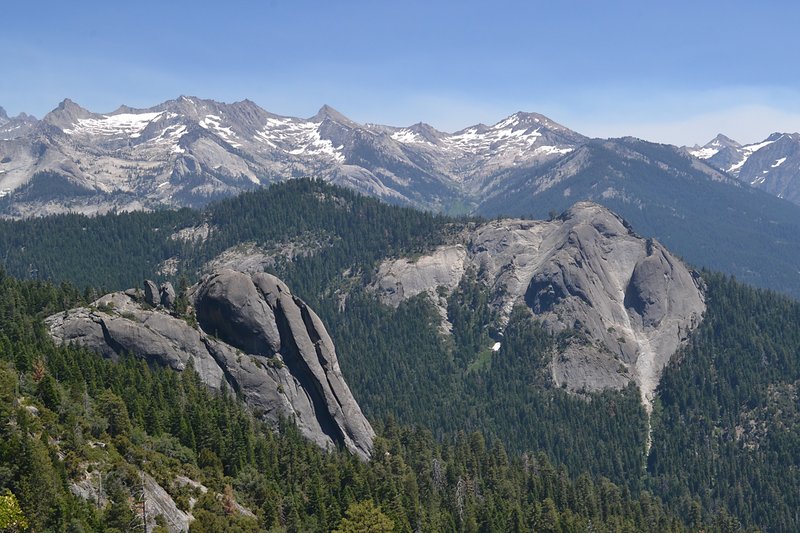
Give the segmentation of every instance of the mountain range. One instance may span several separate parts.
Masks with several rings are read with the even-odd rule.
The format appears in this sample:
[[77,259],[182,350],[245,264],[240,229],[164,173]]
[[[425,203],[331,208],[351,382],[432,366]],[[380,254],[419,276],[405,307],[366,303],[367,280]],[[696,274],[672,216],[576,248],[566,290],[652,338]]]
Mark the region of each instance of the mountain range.
[[800,175],[800,133],[774,133],[763,141],[752,144],[743,145],[721,134],[702,147],[697,146],[687,150],[690,154],[702,160],[752,186],[795,203],[800,203],[800,187],[797,182]]
[[794,266],[800,262],[800,207],[791,203],[796,172],[800,172],[798,134],[775,134],[763,143],[743,146],[721,136],[704,147],[686,148],[648,142],[633,138],[590,139],[540,114],[519,112],[490,126],[479,124],[448,134],[423,123],[402,127],[355,123],[327,105],[307,120],[270,113],[248,100],[229,104],[183,96],[147,109],[120,108],[111,113],[97,114],[67,99],[39,121],[25,114],[10,118],[0,112],[0,216],[19,218],[65,212],[94,214],[111,210],[149,210],[163,207],[200,206],[208,202],[290,178],[313,176],[394,203],[445,213],[544,218],[582,200],[599,202],[629,220],[642,235],[656,237],[691,263],[730,273],[750,283],[800,296],[800,276]]
[[292,177],[316,176],[389,201],[445,211],[465,198],[470,204],[492,187],[496,175],[511,168],[536,166],[565,155],[588,139],[538,114],[517,113],[492,126],[480,124],[452,134],[444,133],[422,123],[405,128],[355,123],[327,105],[308,120],[270,114],[249,100],[228,104],[188,97],[182,97],[141,111],[123,106],[109,114],[92,113],[67,99],[38,122],[25,115],[0,123],[0,191],[11,200],[3,211],[8,216],[28,216],[67,211],[96,212],[114,208],[127,210],[171,206],[199,206],[208,201]]
[[[258,186],[293,177],[310,176],[319,177],[392,202],[445,211],[480,211],[484,205],[505,197],[503,193],[518,184],[518,175],[537,176],[529,194],[537,195],[569,179],[584,166],[596,142],[540,114],[518,112],[492,125],[477,124],[454,133],[444,133],[424,123],[403,127],[356,123],[327,105],[308,120],[269,113],[249,100],[229,104],[185,96],[145,109],[135,109],[125,106],[106,114],[93,113],[68,99],[40,120],[26,114],[10,117],[0,107],[0,194],[9,198],[2,210],[6,216],[26,216],[68,211],[97,212],[114,208],[131,210],[164,206],[196,206]],[[695,170],[716,181],[739,180],[796,203],[800,198],[800,188],[794,184],[800,171],[800,134],[776,133],[760,143],[742,145],[721,134],[703,147],[683,148],[684,152],[707,164],[694,163]],[[602,192],[606,197],[623,194],[614,188]]]

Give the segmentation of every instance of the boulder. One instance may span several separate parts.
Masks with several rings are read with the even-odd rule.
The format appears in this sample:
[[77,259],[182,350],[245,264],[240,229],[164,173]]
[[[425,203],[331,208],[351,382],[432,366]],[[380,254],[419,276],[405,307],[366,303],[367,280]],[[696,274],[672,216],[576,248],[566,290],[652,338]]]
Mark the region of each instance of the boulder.
[[175,290],[173,286],[170,282],[165,282],[160,285],[159,292],[159,296],[160,304],[167,309],[173,309],[175,304],[176,298],[176,294]]
[[149,280],[144,280],[144,294],[145,302],[149,305],[153,307],[157,306],[161,303],[161,299],[159,290],[157,285],[153,281]]
[[270,357],[280,351],[281,340],[273,310],[256,287],[250,275],[230,270],[223,270],[215,274],[205,277],[196,290],[194,301],[197,319],[204,330],[231,345],[248,353]]

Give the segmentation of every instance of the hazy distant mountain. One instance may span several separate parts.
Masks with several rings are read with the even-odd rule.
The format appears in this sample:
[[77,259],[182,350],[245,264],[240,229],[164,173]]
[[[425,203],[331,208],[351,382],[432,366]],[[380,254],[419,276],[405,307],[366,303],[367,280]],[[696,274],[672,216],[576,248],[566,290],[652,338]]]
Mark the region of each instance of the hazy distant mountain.
[[779,197],[800,204],[800,133],[773,133],[764,141],[748,145],[742,145],[721,135],[702,147],[697,147],[687,150],[693,155],[753,186]]
[[0,107],[0,141],[9,140],[27,135],[38,121],[32,116],[22,113],[15,117],[8,117],[4,108]]
[[441,132],[424,123],[405,128],[355,123],[326,105],[308,120],[271,114],[249,101],[226,104],[190,97],[182,97],[148,109],[120,108],[109,114],[93,113],[68,100],[18,135],[0,137],[0,194],[8,197],[2,210],[6,215],[24,216],[66,211],[97,212],[113,208],[138,209],[159,206],[196,206],[221,197],[291,177],[316,176],[390,201],[441,210],[470,204],[493,184],[493,176],[509,169],[535,166],[572,152],[586,138],[538,114],[517,113],[490,127],[480,124],[452,134]]
[[[307,176],[319,177],[392,202],[457,213],[494,211],[524,181],[535,188],[537,197],[576,172],[588,155],[597,151],[599,144],[539,114],[518,112],[492,126],[478,124],[454,133],[441,132],[424,123],[401,127],[356,123],[327,105],[309,119],[280,116],[266,111],[249,100],[229,104],[183,96],[147,109],[120,108],[106,115],[92,112],[67,99],[40,121],[24,113],[12,118],[0,107],[0,199],[0,215],[19,217],[69,211],[92,213],[116,209],[147,209],[162,206],[194,206],[284,179]],[[774,134],[762,143],[743,145],[721,134],[704,146],[685,150],[715,169],[789,201],[800,202],[800,188],[794,183],[800,171],[800,134]],[[587,198],[618,197],[619,187],[598,193],[599,182]],[[713,180],[724,182],[727,178],[702,166],[695,169]],[[527,197],[512,196],[508,201],[525,204]],[[615,172],[635,179],[624,165]],[[540,202],[526,209],[538,210]]]
[[741,163],[745,157],[745,148],[737,142],[722,134],[718,134],[714,139],[702,147],[695,147],[688,150],[690,154],[697,158],[705,160],[716,168],[730,172],[734,172],[740,167]]

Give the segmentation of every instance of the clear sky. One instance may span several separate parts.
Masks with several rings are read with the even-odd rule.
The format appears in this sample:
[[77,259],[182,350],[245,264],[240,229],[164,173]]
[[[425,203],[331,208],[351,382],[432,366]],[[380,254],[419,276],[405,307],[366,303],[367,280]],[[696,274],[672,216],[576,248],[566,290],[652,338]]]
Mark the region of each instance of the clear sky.
[[40,117],[67,97],[96,112],[108,112],[123,104],[145,108],[183,94],[229,102],[249,98],[273,113],[309,117],[326,102],[354,120],[406,126],[421,120],[447,132],[480,122],[493,123],[518,110],[539,112],[583,134],[602,137],[629,135],[674,144],[704,143],[720,131],[742,142],[754,142],[774,131],[800,131],[800,60],[798,40],[800,1],[736,1],[486,1],[348,0],[181,1],[92,1],[10,0],[0,4],[0,104],[12,115],[24,110]]

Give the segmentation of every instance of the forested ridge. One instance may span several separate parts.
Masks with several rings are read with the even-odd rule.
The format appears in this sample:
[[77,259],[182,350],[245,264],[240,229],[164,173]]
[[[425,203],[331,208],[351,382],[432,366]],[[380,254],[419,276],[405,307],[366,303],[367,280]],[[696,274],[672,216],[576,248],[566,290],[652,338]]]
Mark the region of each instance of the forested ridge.
[[707,273],[709,307],[703,324],[665,372],[661,382],[654,414],[653,448],[649,457],[648,471],[653,485],[666,498],[688,498],[690,493],[698,496],[704,507],[725,506],[746,522],[755,523],[771,531],[794,531],[800,528],[800,351],[800,304],[786,297],[741,285],[721,275]]
[[[686,513],[700,514],[717,509],[729,509],[743,527],[758,526],[770,531],[795,531],[800,523],[800,305],[789,298],[744,286],[725,276],[705,272],[708,311],[702,324],[664,372],[651,420],[653,445],[645,457],[646,420],[637,389],[577,395],[552,387],[545,364],[558,350],[561,339],[550,335],[523,310],[514,313],[505,331],[502,348],[481,371],[470,370],[455,357],[445,359],[435,356],[453,349],[436,336],[436,313],[424,299],[409,300],[396,310],[383,309],[383,315],[364,309],[340,316],[331,327],[342,343],[341,362],[355,394],[370,417],[396,416],[405,423],[425,424],[444,440],[460,428],[473,428],[502,441],[513,454],[539,450],[564,467],[572,477],[584,472],[607,477],[632,491],[649,490]],[[370,349],[368,337],[372,319],[384,334]],[[458,356],[467,360],[480,355],[466,350]],[[453,334],[458,343],[458,327]]]
[[[48,484],[53,487],[58,517],[45,512],[37,528],[115,528],[106,513],[71,496],[65,487],[82,470],[64,466],[74,427],[80,427],[79,463],[97,459],[96,441],[106,445],[100,468],[131,474],[119,489],[131,491],[139,467],[167,486],[176,472],[201,481],[222,499],[197,499],[210,529],[235,527],[211,523],[215,515],[253,527],[300,531],[329,530],[342,524],[348,509],[391,522],[398,531],[541,531],[545,509],[557,531],[737,530],[797,531],[800,527],[800,303],[771,292],[749,288],[721,275],[704,272],[708,309],[703,322],[664,373],[651,418],[653,446],[646,456],[647,420],[636,389],[575,395],[552,385],[547,365],[575,330],[552,336],[523,308],[512,313],[499,354],[489,351],[497,325],[483,286],[471,273],[446,300],[453,335],[441,336],[439,315],[427,296],[414,297],[391,309],[364,288],[381,258],[420,254],[448,240],[464,226],[475,223],[389,206],[319,182],[298,180],[221,202],[205,210],[111,215],[93,218],[72,215],[0,224],[0,241],[9,271],[25,282],[3,274],[1,340],[8,411],[2,413],[15,448],[3,448],[0,488],[14,492],[31,524],[38,516],[24,494],[17,457],[24,442],[49,458]],[[375,461],[365,465],[340,452],[325,455],[303,441],[287,422],[276,434],[244,413],[232,394],[216,397],[198,385],[190,372],[180,375],[147,366],[131,357],[116,365],[74,347],[55,348],[44,333],[41,318],[97,296],[104,290],[137,286],[167,258],[181,259],[173,281],[193,282],[204,262],[246,241],[268,249],[299,239],[311,245],[312,253],[277,260],[271,269],[318,312],[335,342],[343,373],[367,417],[380,429]],[[590,486],[601,508],[603,489],[619,506],[610,514],[594,514],[568,494]],[[193,242],[169,238],[175,231],[204,224],[213,228],[208,240]],[[220,511],[221,502],[232,492],[234,499],[255,513],[255,518]],[[318,472],[327,503],[313,507],[309,480]],[[109,429],[124,404],[123,436]],[[239,425],[213,430],[221,416]],[[169,486],[180,502],[189,502],[185,490]],[[243,483],[241,471],[260,476],[258,482]],[[502,470],[486,470],[498,456],[504,457]],[[355,471],[362,480],[348,493]],[[269,449],[270,464],[256,450]],[[433,470],[447,473],[433,484]],[[204,409],[177,409],[201,403]]]
[[[192,369],[179,374],[128,356],[116,364],[76,346],[55,347],[44,330],[41,316],[81,300],[77,290],[36,282],[20,282],[0,273],[0,421],[0,494],[0,526],[8,530],[57,531],[129,531],[140,522],[132,504],[143,471],[162,484],[181,509],[192,509],[191,531],[646,531],[686,531],[695,526],[667,508],[649,492],[632,493],[604,478],[573,477],[542,454],[509,455],[499,440],[488,441],[478,432],[458,432],[449,443],[440,443],[426,430],[397,425],[390,416],[379,427],[372,462],[362,462],[341,449],[326,453],[303,439],[289,421],[270,429],[252,418],[230,392],[214,393],[202,386]],[[70,488],[95,473],[103,478],[104,502],[101,506],[74,496]],[[722,511],[704,525],[711,530],[728,530],[733,520]],[[180,475],[208,488],[208,493],[176,481]],[[157,530],[168,526],[161,518]]]
[[[363,268],[386,256],[421,253],[440,243],[459,226],[459,222],[447,217],[389,205],[319,181],[294,180],[218,202],[201,211],[188,210],[122,213],[92,217],[70,214],[19,221],[0,221],[0,251],[6,271],[20,278],[46,279],[56,282],[69,281],[77,286],[118,290],[141,285],[143,277],[162,277],[156,272],[164,260],[178,258],[177,271],[168,277],[176,281],[185,276],[190,282],[196,279],[202,266],[228,248],[248,243],[268,249],[302,238],[319,248],[311,260],[291,265],[293,271],[303,269],[294,276],[292,287],[306,299],[317,299],[318,291],[334,276],[351,267]],[[207,239],[189,240],[172,237],[179,230],[204,225],[211,227]]]

